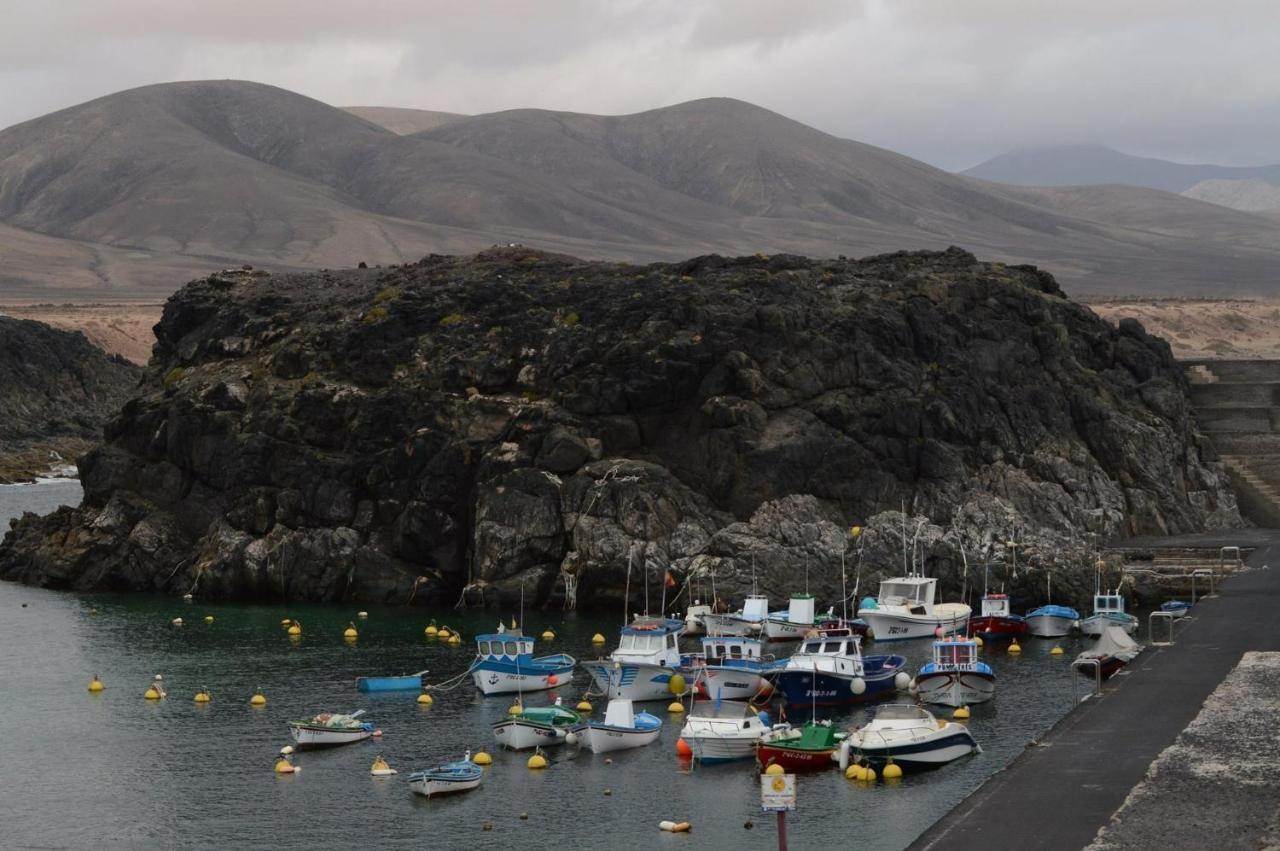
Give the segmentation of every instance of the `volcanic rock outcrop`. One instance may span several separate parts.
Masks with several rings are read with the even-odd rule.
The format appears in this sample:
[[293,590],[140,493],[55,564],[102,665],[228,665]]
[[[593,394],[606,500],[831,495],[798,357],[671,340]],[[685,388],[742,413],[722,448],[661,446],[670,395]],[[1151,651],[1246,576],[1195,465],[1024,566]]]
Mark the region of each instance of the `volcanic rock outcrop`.
[[[750,587],[752,571],[775,597],[808,585],[827,602],[839,601],[842,559],[863,594],[909,559],[938,574],[949,593],[976,586],[984,562],[1017,563],[1071,574],[1080,590],[1092,585],[1092,537],[1196,530],[1240,523],[1226,477],[1192,422],[1182,377],[1166,345],[1129,320],[1114,328],[1063,296],[1051,276],[1032,267],[982,263],[961,249],[822,261],[793,256],[710,257],[646,266],[592,263],[512,246],[465,257],[432,256],[409,266],[292,275],[217,275],[189,284],[166,305],[154,356],[139,391],[107,427],[105,443],[81,460],[84,505],[18,521],[0,549],[0,576],[54,587],[170,590],[223,598],[454,602],[465,586],[478,598],[512,597],[523,583],[531,599],[558,602],[571,575],[580,606],[618,600],[631,562],[633,592],[666,576],[701,587],[713,572],[721,598]],[[1023,569],[1014,588],[1032,599],[1044,577]]]

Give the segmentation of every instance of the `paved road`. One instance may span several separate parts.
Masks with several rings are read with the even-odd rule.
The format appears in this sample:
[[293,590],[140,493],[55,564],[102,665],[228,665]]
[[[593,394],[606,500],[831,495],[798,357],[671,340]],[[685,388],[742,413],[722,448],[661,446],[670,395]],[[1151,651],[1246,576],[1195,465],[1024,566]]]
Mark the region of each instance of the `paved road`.
[[[1150,764],[1199,713],[1202,704],[1248,651],[1280,651],[1280,530],[1249,529],[1237,535],[1183,536],[1170,544],[1193,546],[1247,545],[1256,547],[1248,562],[1251,569],[1226,581],[1215,598],[1200,601],[1191,622],[1178,629],[1175,647],[1150,648],[1129,666],[1130,675],[1117,677],[1100,698],[1092,698],[1076,708],[1002,772],[996,774],[926,832],[911,847],[922,849],[975,849],[1012,848],[1079,849],[1088,845],[1145,775]],[[1224,845],[1249,844],[1256,838],[1232,835],[1241,828],[1220,812],[1209,816],[1220,821]],[[1190,789],[1185,793],[1188,817],[1204,802]],[[1141,637],[1145,644],[1147,625],[1142,624]]]

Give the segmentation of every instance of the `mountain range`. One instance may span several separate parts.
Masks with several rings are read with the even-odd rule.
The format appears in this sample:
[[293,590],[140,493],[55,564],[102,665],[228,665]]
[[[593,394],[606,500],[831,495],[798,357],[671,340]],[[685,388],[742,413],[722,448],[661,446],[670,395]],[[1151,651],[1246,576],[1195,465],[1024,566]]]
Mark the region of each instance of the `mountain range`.
[[518,109],[476,116],[381,107],[338,108],[279,88],[238,80],[156,84],[115,94],[0,130],[0,295],[12,300],[114,300],[167,295],[187,279],[221,267],[248,264],[283,270],[402,263],[433,253],[469,252],[496,243],[520,243],[582,256],[640,262],[711,253],[853,255],[960,245],[990,260],[1042,265],[1074,292],[1247,294],[1268,291],[1280,256],[1278,220],[1142,187],[1014,187],[946,172],[887,150],[836,137],[744,102],[716,97],[620,117]]

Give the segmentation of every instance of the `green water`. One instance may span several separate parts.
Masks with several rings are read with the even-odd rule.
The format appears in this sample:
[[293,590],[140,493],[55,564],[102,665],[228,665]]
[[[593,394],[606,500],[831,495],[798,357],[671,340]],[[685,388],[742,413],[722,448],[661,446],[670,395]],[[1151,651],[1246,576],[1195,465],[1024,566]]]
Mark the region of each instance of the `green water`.
[[[424,637],[423,629],[433,618],[471,635],[494,628],[499,614],[368,607],[369,618],[358,621],[355,606],[186,604],[169,596],[66,594],[0,583],[0,715],[6,723],[0,742],[0,775],[6,780],[0,822],[4,847],[183,846],[351,847],[378,844],[441,848],[776,848],[773,818],[759,813],[758,773],[751,762],[692,769],[673,752],[681,721],[667,716],[662,702],[645,707],[668,719],[659,743],[602,757],[568,748],[553,749],[550,768],[539,773],[526,768],[527,753],[495,751],[489,725],[505,716],[509,697],[482,697],[468,682],[423,708],[413,694],[360,695],[354,678],[428,670],[432,682],[464,672],[472,655],[469,641],[458,649]],[[799,809],[788,821],[792,848],[845,846],[902,848],[1064,713],[1073,699],[1067,656],[1050,657],[1048,642],[1029,641],[1021,657],[986,651],[999,679],[994,702],[974,708],[970,726],[985,752],[893,785],[852,784],[835,770],[799,780]],[[276,752],[289,741],[286,721],[322,712],[359,709],[383,731],[382,739],[296,757],[301,774],[277,777],[272,770]],[[495,755],[481,787],[473,793],[428,801],[410,793],[405,778],[410,770],[445,762],[482,747]],[[618,616],[530,612],[523,625],[535,635],[550,625],[559,635],[536,649],[594,659],[589,637],[599,630],[615,644]],[[904,653],[914,668],[927,659],[928,641],[868,646],[868,652]],[[0,493],[0,507],[50,500],[39,484],[22,494]],[[149,703],[141,695],[154,674],[162,673],[169,697]],[[575,704],[589,682],[580,671],[569,685],[552,692]],[[380,752],[401,775],[372,779],[367,769]],[[691,835],[661,834],[659,820],[690,820]],[[285,617],[299,619],[305,633],[291,641],[279,623]],[[203,685],[212,691],[212,704],[196,706],[191,697]],[[92,696],[85,687],[95,673],[106,683],[106,691]],[[836,716],[844,723],[860,723],[867,716],[860,709]],[[353,620],[361,635],[353,644],[343,640],[342,631]],[[254,709],[248,699],[259,686],[269,701]]]

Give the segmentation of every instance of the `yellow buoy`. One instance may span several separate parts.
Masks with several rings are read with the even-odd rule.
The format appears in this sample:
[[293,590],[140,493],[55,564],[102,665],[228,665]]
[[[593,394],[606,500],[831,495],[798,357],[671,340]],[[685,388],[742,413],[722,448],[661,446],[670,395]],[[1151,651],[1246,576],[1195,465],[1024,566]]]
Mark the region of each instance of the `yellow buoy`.
[[668,707],[668,712],[679,714],[685,711],[683,704],[679,701],[673,701]]
[[161,691],[154,685],[150,685],[144,693],[144,698],[148,700],[157,700],[161,699],[162,695]]
[[668,820],[664,820],[659,823],[659,830],[676,833],[682,833],[691,831],[691,824],[688,822],[675,822]]
[[215,618],[211,615],[206,615],[204,618],[204,622],[207,624],[214,624]]
[[684,694],[686,686],[685,678],[680,674],[672,674],[668,683],[668,687],[671,694],[678,696]]
[[547,759],[542,755],[540,751],[538,751],[527,760],[527,767],[530,769],[545,769],[548,765]]
[[437,631],[436,636],[439,638],[448,638],[451,634],[450,630],[446,627],[440,627]]
[[508,710],[508,714],[513,716],[521,714],[523,710],[522,704],[518,701],[510,706]]
[[265,705],[267,701],[260,689],[253,694],[250,700],[250,704],[254,706],[261,706]]
[[980,636],[974,636],[975,646],[979,648],[983,647],[985,642],[983,640]]
[[434,637],[438,634],[438,629],[433,620],[433,622],[426,627],[424,631],[424,634],[429,637]]
[[289,618],[285,618],[281,620],[281,626],[288,627],[294,622]]
[[1020,654],[1022,651],[1022,649],[1015,639],[1010,645],[1007,652],[1011,654]]
[[417,703],[423,705],[429,705],[433,703],[433,699],[431,695],[427,693],[423,693],[418,695],[417,699]]
[[389,776],[397,773],[395,769],[391,768],[382,756],[378,754],[372,764],[370,771],[371,775],[376,776]]
[[877,778],[877,774],[874,768],[870,766],[865,766],[861,779],[868,782],[874,782]]
[[581,713],[588,713],[592,711],[593,707],[591,703],[585,699],[577,703],[576,710]]
[[300,636],[302,633],[302,629],[299,622],[295,620],[289,625],[287,632],[289,636]]
[[1054,646],[1050,652],[1050,655],[1059,656],[1064,654],[1064,649],[1060,646]]
[[510,627],[513,631],[519,629],[517,622],[514,615],[511,620]]
[[274,768],[275,773],[280,774],[290,774],[295,773],[299,770],[287,758],[282,757],[276,761]]
[[92,693],[97,693],[102,691],[105,686],[96,674],[88,685],[88,691]]
[[594,644],[604,644],[606,640],[604,636],[599,633],[595,633],[590,641]]
[[195,693],[193,700],[196,703],[201,704],[210,702],[211,696],[207,689],[201,689]]
[[861,780],[862,767],[857,764],[852,764],[846,769],[845,774],[846,779],[855,780]]
[[955,710],[952,717],[959,720],[964,720],[970,718],[970,711],[967,707],[962,705]]
[[344,630],[343,637],[349,639],[353,639],[358,637],[358,632],[355,628],[353,623],[349,623],[349,626]]
[[461,645],[462,641],[459,635],[454,633],[449,636],[448,644],[452,646],[456,646]]
[[764,772],[765,775],[772,776],[785,775],[785,769],[780,765],[776,763],[770,763]]
[[491,765],[493,761],[491,755],[483,751],[479,751],[473,756],[472,761],[474,764],[484,766]]
[[882,770],[882,776],[886,779],[897,779],[902,777],[903,773],[901,767],[889,760]]
[[552,630],[548,628],[541,635],[541,639],[544,641],[551,641],[555,639],[555,634]]

